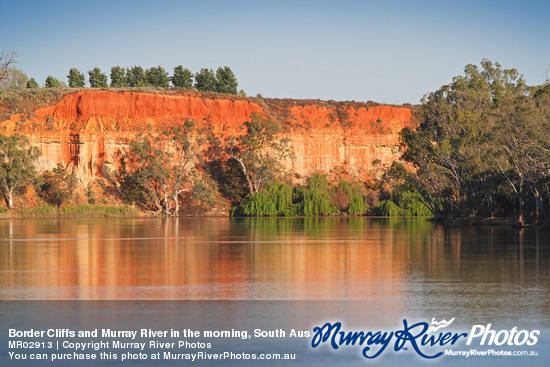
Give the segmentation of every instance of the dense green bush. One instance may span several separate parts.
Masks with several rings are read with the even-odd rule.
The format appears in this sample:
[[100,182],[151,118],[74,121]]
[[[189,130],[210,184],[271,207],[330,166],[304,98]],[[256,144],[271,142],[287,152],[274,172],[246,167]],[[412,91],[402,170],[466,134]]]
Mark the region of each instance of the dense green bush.
[[304,188],[298,188],[298,197],[304,199],[300,201],[299,210],[303,216],[310,216],[334,214],[338,214],[339,212],[332,202],[329,190],[329,185],[327,175],[318,173],[317,173],[307,178],[307,186]]
[[293,202],[294,188],[290,185],[278,182],[273,182],[266,185],[265,189],[256,193],[251,197],[244,200],[240,205],[235,207],[232,212],[232,216],[294,216],[298,215],[298,205]]
[[368,209],[363,197],[357,196],[353,196],[350,205],[348,209],[348,214],[353,215],[358,214],[365,213]]
[[39,186],[39,195],[47,202],[60,208],[62,204],[71,200],[76,186],[77,180],[75,172],[68,172],[62,164],[59,162],[53,170],[44,172],[41,176],[41,182]]
[[402,192],[396,200],[399,205],[403,210],[405,216],[430,216],[433,214],[422,201],[422,196],[418,192],[406,191],[407,192]]
[[346,212],[349,214],[354,215],[364,213],[367,211],[367,206],[365,203],[366,191],[363,183],[356,180],[351,182],[343,179],[340,179],[337,186],[332,189],[331,196],[334,206],[341,212]]
[[279,182],[273,182],[269,184],[261,191],[242,201],[240,205],[234,207],[231,213],[232,216],[314,216],[339,214],[343,212],[350,214],[358,214],[365,213],[367,209],[365,202],[365,191],[360,182],[351,182],[341,179],[337,185],[331,185],[326,174],[316,173],[307,179],[306,186],[291,187],[291,185]]
[[433,214],[424,203],[421,195],[417,192],[410,189],[408,185],[405,184],[395,187],[391,194],[391,198],[377,205],[373,210],[377,215],[386,216],[432,216]]
[[[361,182],[340,179],[337,185],[331,185],[326,174],[316,173],[307,179],[306,186],[291,187],[291,185],[279,182],[273,182],[267,185],[264,189],[245,199],[231,210],[231,216],[312,216],[333,215],[343,213],[354,215],[366,213],[368,208],[365,202],[367,191]],[[405,184],[396,186],[390,195],[389,200],[383,201],[372,210],[375,214],[383,216],[432,216],[432,213],[424,203],[421,195]]]
[[382,216],[400,216],[404,215],[402,209],[390,200],[386,200],[388,201],[384,201],[376,206],[375,206],[373,210],[374,210],[375,214]]

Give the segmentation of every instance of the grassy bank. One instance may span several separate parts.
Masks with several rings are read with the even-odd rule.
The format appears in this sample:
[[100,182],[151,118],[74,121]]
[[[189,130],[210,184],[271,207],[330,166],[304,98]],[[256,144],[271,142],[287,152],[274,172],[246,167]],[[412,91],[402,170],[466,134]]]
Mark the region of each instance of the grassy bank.
[[4,211],[0,213],[0,218],[41,218],[62,217],[66,218],[77,217],[95,217],[99,218],[106,217],[130,217],[143,215],[141,211],[134,207],[126,205],[118,206],[106,206],[84,205],[69,205],[59,208],[49,205],[45,205],[32,208],[23,208],[10,211]]

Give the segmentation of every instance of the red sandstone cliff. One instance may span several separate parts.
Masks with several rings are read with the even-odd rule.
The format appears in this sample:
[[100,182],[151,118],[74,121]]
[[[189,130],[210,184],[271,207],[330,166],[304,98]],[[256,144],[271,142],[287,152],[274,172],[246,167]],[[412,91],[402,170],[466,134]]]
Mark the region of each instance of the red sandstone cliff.
[[328,171],[340,165],[364,178],[378,174],[382,166],[387,165],[398,158],[398,132],[411,122],[411,112],[409,108],[358,103],[266,99],[248,98],[212,94],[202,95],[198,93],[172,94],[88,90],[66,95],[55,105],[37,109],[30,114],[14,114],[8,119],[0,122],[0,133],[7,134],[21,133],[30,137],[31,141],[41,149],[43,156],[41,163],[42,168],[51,168],[58,162],[76,165],[81,177],[85,180],[99,175],[118,161],[117,154],[138,131],[153,131],[168,125],[181,123],[190,118],[200,124],[210,124],[216,129],[224,129],[230,134],[240,134],[243,123],[249,119],[252,113],[265,114],[281,122],[285,134],[291,138],[297,159],[287,162],[288,168],[295,173],[305,176],[314,171]]

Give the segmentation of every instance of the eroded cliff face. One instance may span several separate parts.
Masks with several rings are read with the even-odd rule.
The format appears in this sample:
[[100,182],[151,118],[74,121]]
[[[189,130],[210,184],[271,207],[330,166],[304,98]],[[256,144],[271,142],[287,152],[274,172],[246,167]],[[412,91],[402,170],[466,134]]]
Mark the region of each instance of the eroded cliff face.
[[165,94],[134,92],[96,91],[90,90],[67,95],[56,105],[38,109],[30,114],[14,114],[7,120],[0,122],[0,133],[11,135],[17,133],[27,135],[43,154],[40,164],[42,169],[53,168],[57,162],[73,164],[84,181],[103,175],[117,166],[121,152],[138,132],[153,133],[167,126],[184,123],[187,118],[202,126],[208,124],[221,133],[234,135],[243,134],[243,123],[249,120],[252,113],[263,114],[279,121],[283,126],[284,134],[291,138],[296,158],[285,163],[288,169],[298,177],[305,177],[315,171],[329,172],[336,167],[340,167],[364,179],[379,175],[383,168],[399,158],[398,147],[398,132],[411,124],[412,111],[408,108],[357,103],[263,99],[225,96],[221,95],[203,95],[199,93]]

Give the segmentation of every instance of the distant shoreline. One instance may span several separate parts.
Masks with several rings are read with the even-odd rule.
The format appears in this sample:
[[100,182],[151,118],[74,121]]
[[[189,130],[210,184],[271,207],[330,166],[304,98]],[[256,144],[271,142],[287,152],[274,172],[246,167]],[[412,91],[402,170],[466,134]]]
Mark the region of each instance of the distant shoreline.
[[221,213],[203,214],[185,214],[174,216],[166,216],[152,212],[146,212],[141,210],[136,207],[127,205],[68,205],[58,208],[48,205],[27,209],[21,208],[8,211],[4,208],[0,208],[4,212],[0,212],[0,220],[17,219],[70,219],[93,218],[182,218],[186,217],[213,218],[233,218],[238,219],[261,218],[293,219],[298,218],[354,218],[366,217],[370,218],[409,219],[423,218],[435,223],[458,225],[467,225],[510,226],[519,228],[538,227],[536,223],[531,223],[519,224],[516,218],[484,218],[480,217],[472,218],[440,218],[421,216],[392,216],[366,215],[350,215],[344,214],[320,216],[247,216],[230,217],[229,212],[225,214]]

